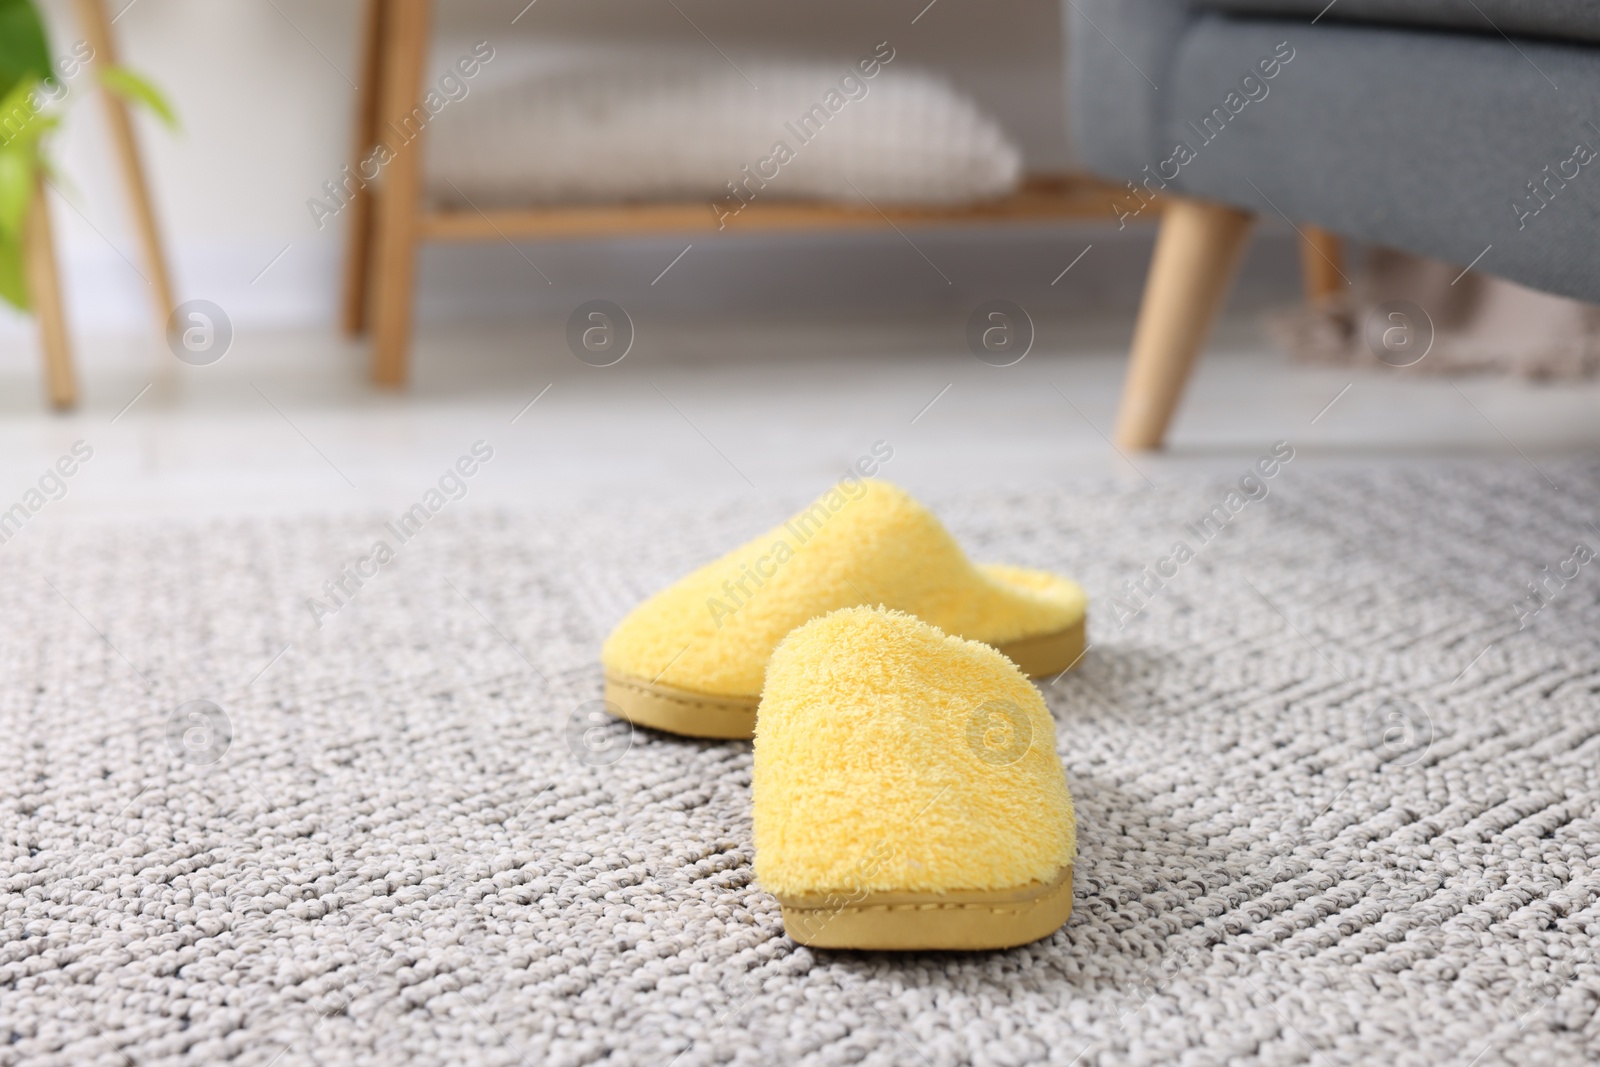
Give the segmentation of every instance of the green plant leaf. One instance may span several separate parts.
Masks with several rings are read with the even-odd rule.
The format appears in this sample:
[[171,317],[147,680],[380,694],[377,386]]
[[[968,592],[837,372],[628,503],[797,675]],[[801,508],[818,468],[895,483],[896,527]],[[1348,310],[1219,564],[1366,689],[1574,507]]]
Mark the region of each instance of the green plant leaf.
[[36,185],[37,161],[28,153],[0,148],[0,241],[18,241],[22,237],[23,227]]
[[123,66],[116,65],[102,68],[99,72],[99,78],[104,86],[128,102],[143,105],[155,114],[171,129],[176,130],[179,126],[177,117],[172,107],[160,90],[142,76]]
[[26,150],[34,150],[42,136],[58,124],[59,119],[35,108],[33,96],[39,80],[30,76],[20,81],[0,99],[0,148]]
[[0,93],[8,92],[16,83],[24,79],[45,80],[52,77],[49,46],[42,21],[32,0],[0,0]]
[[39,140],[47,133],[56,128],[59,123],[59,117],[45,115],[41,113],[33,116],[20,133],[20,135],[7,140],[0,136],[0,149],[15,149],[39,155]]
[[50,51],[44,26],[33,0],[0,0],[0,298],[23,312],[32,308],[25,275],[23,241],[26,217],[35,191],[35,176],[40,165],[39,139],[56,125],[57,119],[35,110],[33,94],[40,81],[51,79]]
[[0,297],[19,310],[28,311],[31,307],[24,270],[22,244],[20,240],[0,239]]

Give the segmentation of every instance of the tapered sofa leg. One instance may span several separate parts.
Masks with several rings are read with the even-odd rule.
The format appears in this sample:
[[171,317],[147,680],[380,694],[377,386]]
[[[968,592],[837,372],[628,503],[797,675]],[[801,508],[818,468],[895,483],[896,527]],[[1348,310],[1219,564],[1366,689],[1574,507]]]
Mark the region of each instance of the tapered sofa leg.
[[1227,297],[1254,217],[1229,206],[1168,196],[1164,201],[1162,220],[1134,335],[1115,436],[1121,448],[1146,450],[1160,447],[1197,355]]
[[1322,305],[1349,286],[1344,271],[1345,262],[1343,241],[1338,235],[1319,227],[1307,225],[1301,228],[1301,258],[1304,293],[1307,303],[1315,306]]

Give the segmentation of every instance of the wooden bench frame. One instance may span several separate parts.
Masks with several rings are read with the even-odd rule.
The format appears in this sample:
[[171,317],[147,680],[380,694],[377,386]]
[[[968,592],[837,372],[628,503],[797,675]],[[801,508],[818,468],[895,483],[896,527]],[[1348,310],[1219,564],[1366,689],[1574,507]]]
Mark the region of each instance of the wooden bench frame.
[[[434,208],[426,203],[423,186],[423,134],[397,148],[378,180],[353,192],[341,320],[345,333],[357,337],[372,329],[371,377],[376,384],[400,388],[407,380],[417,251],[422,241],[471,242],[718,231],[717,215],[703,201],[557,205],[483,210]],[[725,223],[727,232],[864,228],[1106,219],[1116,188],[1097,179],[1076,175],[1033,175],[1016,194],[994,201],[954,207],[878,207],[844,203],[777,200],[751,203]],[[433,0],[367,0],[353,169],[372,154],[384,130],[397,129],[422,100]]]

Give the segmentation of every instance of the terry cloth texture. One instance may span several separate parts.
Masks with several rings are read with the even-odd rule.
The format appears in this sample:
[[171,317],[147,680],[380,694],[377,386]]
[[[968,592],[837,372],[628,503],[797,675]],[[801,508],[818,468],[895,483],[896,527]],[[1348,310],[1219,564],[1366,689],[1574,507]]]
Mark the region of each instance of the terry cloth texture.
[[[1591,254],[1600,228],[1600,138],[1570,102],[1600,98],[1600,64],[1593,44],[1516,37],[1507,40],[1485,23],[1478,33],[1332,20],[1341,2],[1313,26],[1309,16],[1271,20],[1216,14],[1177,0],[1072,0],[1064,7],[1069,23],[1069,100],[1076,146],[1085,167],[1116,182],[1150,183],[1151,190],[1232,204],[1266,218],[1320,225],[1341,235],[1477,269],[1544,291],[1600,303],[1600,259]],[[1107,218],[1144,209],[1132,190],[1107,205]],[[1433,5],[1414,0],[1395,8],[1415,14]],[[1462,18],[1482,18],[1473,3],[1460,3]]]
[[1004,890],[1052,882],[1073,858],[1073,814],[1055,745],[1053,721],[1039,693],[1014,664],[988,645],[951,637],[911,616],[857,606],[809,622],[789,635],[772,655],[757,722],[753,782],[756,868],[761,888],[789,896],[909,891]]
[[[1227,495],[1228,482],[1170,491],[1111,487],[928,500],[973,552],[1079,574],[1096,605],[1141,579],[1152,591],[1121,630],[1107,614],[1083,663],[1045,692],[1079,819],[1074,914],[1062,931],[1026,948],[983,954],[858,955],[801,950],[783,936],[777,902],[752,883],[751,746],[640,733],[619,759],[576,708],[602,693],[597,643],[638,600],[721,548],[782,520],[800,501],[634,503],[568,514],[440,514],[312,638],[305,602],[341,563],[369,551],[381,519],[29,529],[5,546],[0,675],[0,1064],[495,1064],[1031,1064],[1036,1063],[1577,1064],[1600,1055],[1600,870],[1600,562],[1585,563],[1536,610],[1524,585],[1594,544],[1600,468],[1536,460],[1558,490],[1522,462],[1325,471],[1295,463],[1205,545],[1188,526]],[[216,763],[200,763],[219,734],[172,711],[193,699],[215,700],[231,719],[231,740]],[[1181,538],[1193,553],[1159,588],[1145,577]]]
[[996,644],[1061,631],[1082,622],[1086,610],[1082,589],[1067,578],[1013,565],[1025,560],[975,566],[934,514],[897,486],[880,479],[845,479],[780,525],[706,563],[637,606],[605,641],[602,657],[608,670],[703,693],[759,696],[767,663],[774,649],[795,628],[832,610],[864,603],[907,611],[951,634]]

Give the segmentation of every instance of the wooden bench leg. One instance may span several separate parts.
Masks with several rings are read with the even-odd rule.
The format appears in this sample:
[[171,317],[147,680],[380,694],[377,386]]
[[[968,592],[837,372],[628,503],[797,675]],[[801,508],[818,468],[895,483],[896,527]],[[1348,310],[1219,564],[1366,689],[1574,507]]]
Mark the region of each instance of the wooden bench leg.
[[38,325],[44,358],[47,391],[50,402],[57,410],[68,410],[76,404],[77,391],[58,270],[46,188],[41,179],[36,185],[24,242],[26,280],[33,314]]
[[1166,196],[1157,240],[1136,327],[1116,428],[1117,444],[1129,450],[1159,448],[1194,362],[1227,295],[1253,221],[1251,215],[1219,204]]
[[384,17],[383,83],[379,135],[395,155],[383,168],[381,195],[377,196],[375,221],[372,305],[374,340],[371,373],[375,383],[399,388],[407,380],[422,191],[423,133],[428,114],[421,106],[423,70],[427,58],[431,0],[391,0]]
[[1301,243],[1301,259],[1304,291],[1307,302],[1316,305],[1324,301],[1348,287],[1343,273],[1344,261],[1344,248],[1342,239],[1332,232],[1313,226],[1304,226],[1301,230],[1304,239]]
[[[371,279],[374,226],[374,195],[371,186],[359,184],[351,195],[342,301],[341,325],[347,336],[358,336],[366,330]],[[378,140],[384,69],[385,0],[366,0],[363,34],[361,67],[351,165],[352,171],[359,177]]]

